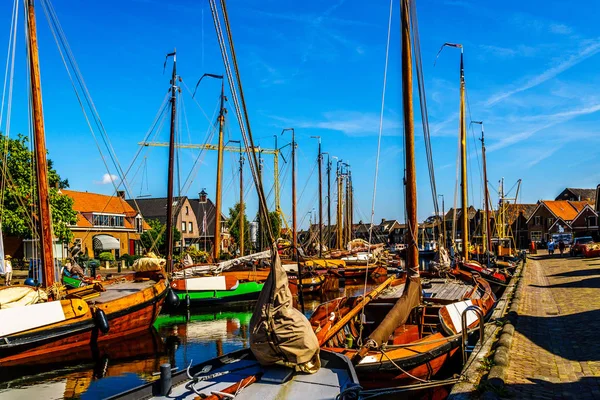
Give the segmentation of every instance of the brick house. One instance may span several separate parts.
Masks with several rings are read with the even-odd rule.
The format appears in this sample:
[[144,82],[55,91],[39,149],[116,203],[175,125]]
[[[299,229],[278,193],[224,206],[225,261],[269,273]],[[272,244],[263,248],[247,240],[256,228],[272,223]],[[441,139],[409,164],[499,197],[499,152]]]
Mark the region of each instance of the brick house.
[[141,254],[143,250],[140,240],[141,233],[150,227],[142,220],[141,215],[125,201],[123,192],[119,192],[117,196],[112,196],[94,193],[73,191],[64,189],[60,191],[74,200],[73,208],[77,213],[77,223],[70,228],[74,235],[74,241],[69,245],[78,245],[83,253],[95,258],[100,252],[109,251],[118,257],[124,254]]
[[594,204],[596,200],[596,189],[567,188],[566,188],[554,199],[557,200],[580,201],[587,201]]
[[[183,196],[179,198],[174,198],[173,205],[174,225],[181,234],[181,240],[173,244],[175,248],[187,247],[198,242],[199,236],[199,232],[197,219],[194,208],[187,196]],[[149,198],[131,199],[127,200],[128,204],[132,207],[138,208],[145,221],[153,220],[157,220],[164,224],[167,222],[167,197],[161,198]]]
[[[216,207],[203,189],[199,194],[199,199],[189,199],[190,204],[194,212],[198,229],[198,234],[196,243],[196,247],[203,250],[210,251],[214,245],[215,225]],[[221,239],[221,245],[220,252],[229,251],[229,248],[232,243],[232,239],[229,233],[228,226],[228,218],[221,212],[221,225],[220,229]]]
[[517,249],[524,249],[528,248],[530,241],[527,226],[527,221],[536,209],[538,204],[505,204],[504,206],[505,213],[504,217],[505,221],[505,227],[507,234],[511,234],[515,241],[515,245]]
[[[530,216],[527,221],[527,228],[529,240],[538,243],[547,241],[552,233],[556,233],[560,231],[567,234],[573,234],[572,223],[584,209],[595,211],[591,207],[589,201],[551,200],[542,200],[538,202],[537,206]],[[588,211],[582,215],[589,216]]]

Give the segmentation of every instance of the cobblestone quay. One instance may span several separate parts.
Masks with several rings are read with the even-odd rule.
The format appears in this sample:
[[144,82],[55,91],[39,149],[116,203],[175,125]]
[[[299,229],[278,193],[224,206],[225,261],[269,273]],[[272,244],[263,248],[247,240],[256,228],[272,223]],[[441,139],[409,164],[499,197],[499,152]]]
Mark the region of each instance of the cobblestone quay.
[[600,258],[589,259],[541,255],[529,260],[524,270],[522,295],[518,310],[519,315],[515,328],[505,382],[506,387],[514,399],[600,399]]

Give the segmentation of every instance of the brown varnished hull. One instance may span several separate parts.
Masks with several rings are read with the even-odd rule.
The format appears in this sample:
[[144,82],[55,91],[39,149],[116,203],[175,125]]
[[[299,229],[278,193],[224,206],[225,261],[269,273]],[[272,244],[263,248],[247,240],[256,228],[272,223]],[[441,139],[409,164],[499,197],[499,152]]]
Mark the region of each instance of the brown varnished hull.
[[[92,304],[89,311],[83,316],[9,336],[7,343],[0,344],[0,367],[27,363],[33,361],[43,363],[67,351],[71,351],[80,347],[94,345],[98,343],[118,339],[150,329],[160,311],[167,292],[166,280],[162,279],[155,284],[137,292],[103,304],[99,303]],[[101,332],[96,325],[93,312],[94,307],[101,310],[106,314],[110,330],[105,334]]]

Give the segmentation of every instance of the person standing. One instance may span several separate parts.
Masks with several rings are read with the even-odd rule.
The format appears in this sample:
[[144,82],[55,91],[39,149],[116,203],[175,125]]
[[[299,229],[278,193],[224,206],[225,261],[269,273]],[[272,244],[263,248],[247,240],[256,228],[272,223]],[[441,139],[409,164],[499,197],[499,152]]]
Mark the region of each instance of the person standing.
[[12,272],[11,256],[6,254],[4,262],[5,280],[5,285],[7,286],[11,286]]
[[553,255],[555,247],[555,243],[553,239],[550,239],[549,243],[548,241],[548,253],[549,255]]
[[566,246],[565,245],[564,241],[561,239],[558,244],[558,246],[560,253],[561,257],[562,257]]

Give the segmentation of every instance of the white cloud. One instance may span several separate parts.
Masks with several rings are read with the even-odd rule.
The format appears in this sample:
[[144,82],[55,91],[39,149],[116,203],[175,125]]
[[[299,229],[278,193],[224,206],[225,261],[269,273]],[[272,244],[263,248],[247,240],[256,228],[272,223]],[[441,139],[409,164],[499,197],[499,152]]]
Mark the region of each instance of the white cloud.
[[106,173],[102,176],[102,180],[100,181],[94,181],[94,183],[99,184],[104,184],[102,185],[110,184],[117,181],[118,180],[118,176],[113,174]]
[[551,23],[549,27],[550,31],[557,34],[566,35],[570,34],[573,32],[572,28],[566,25],[558,23]]

